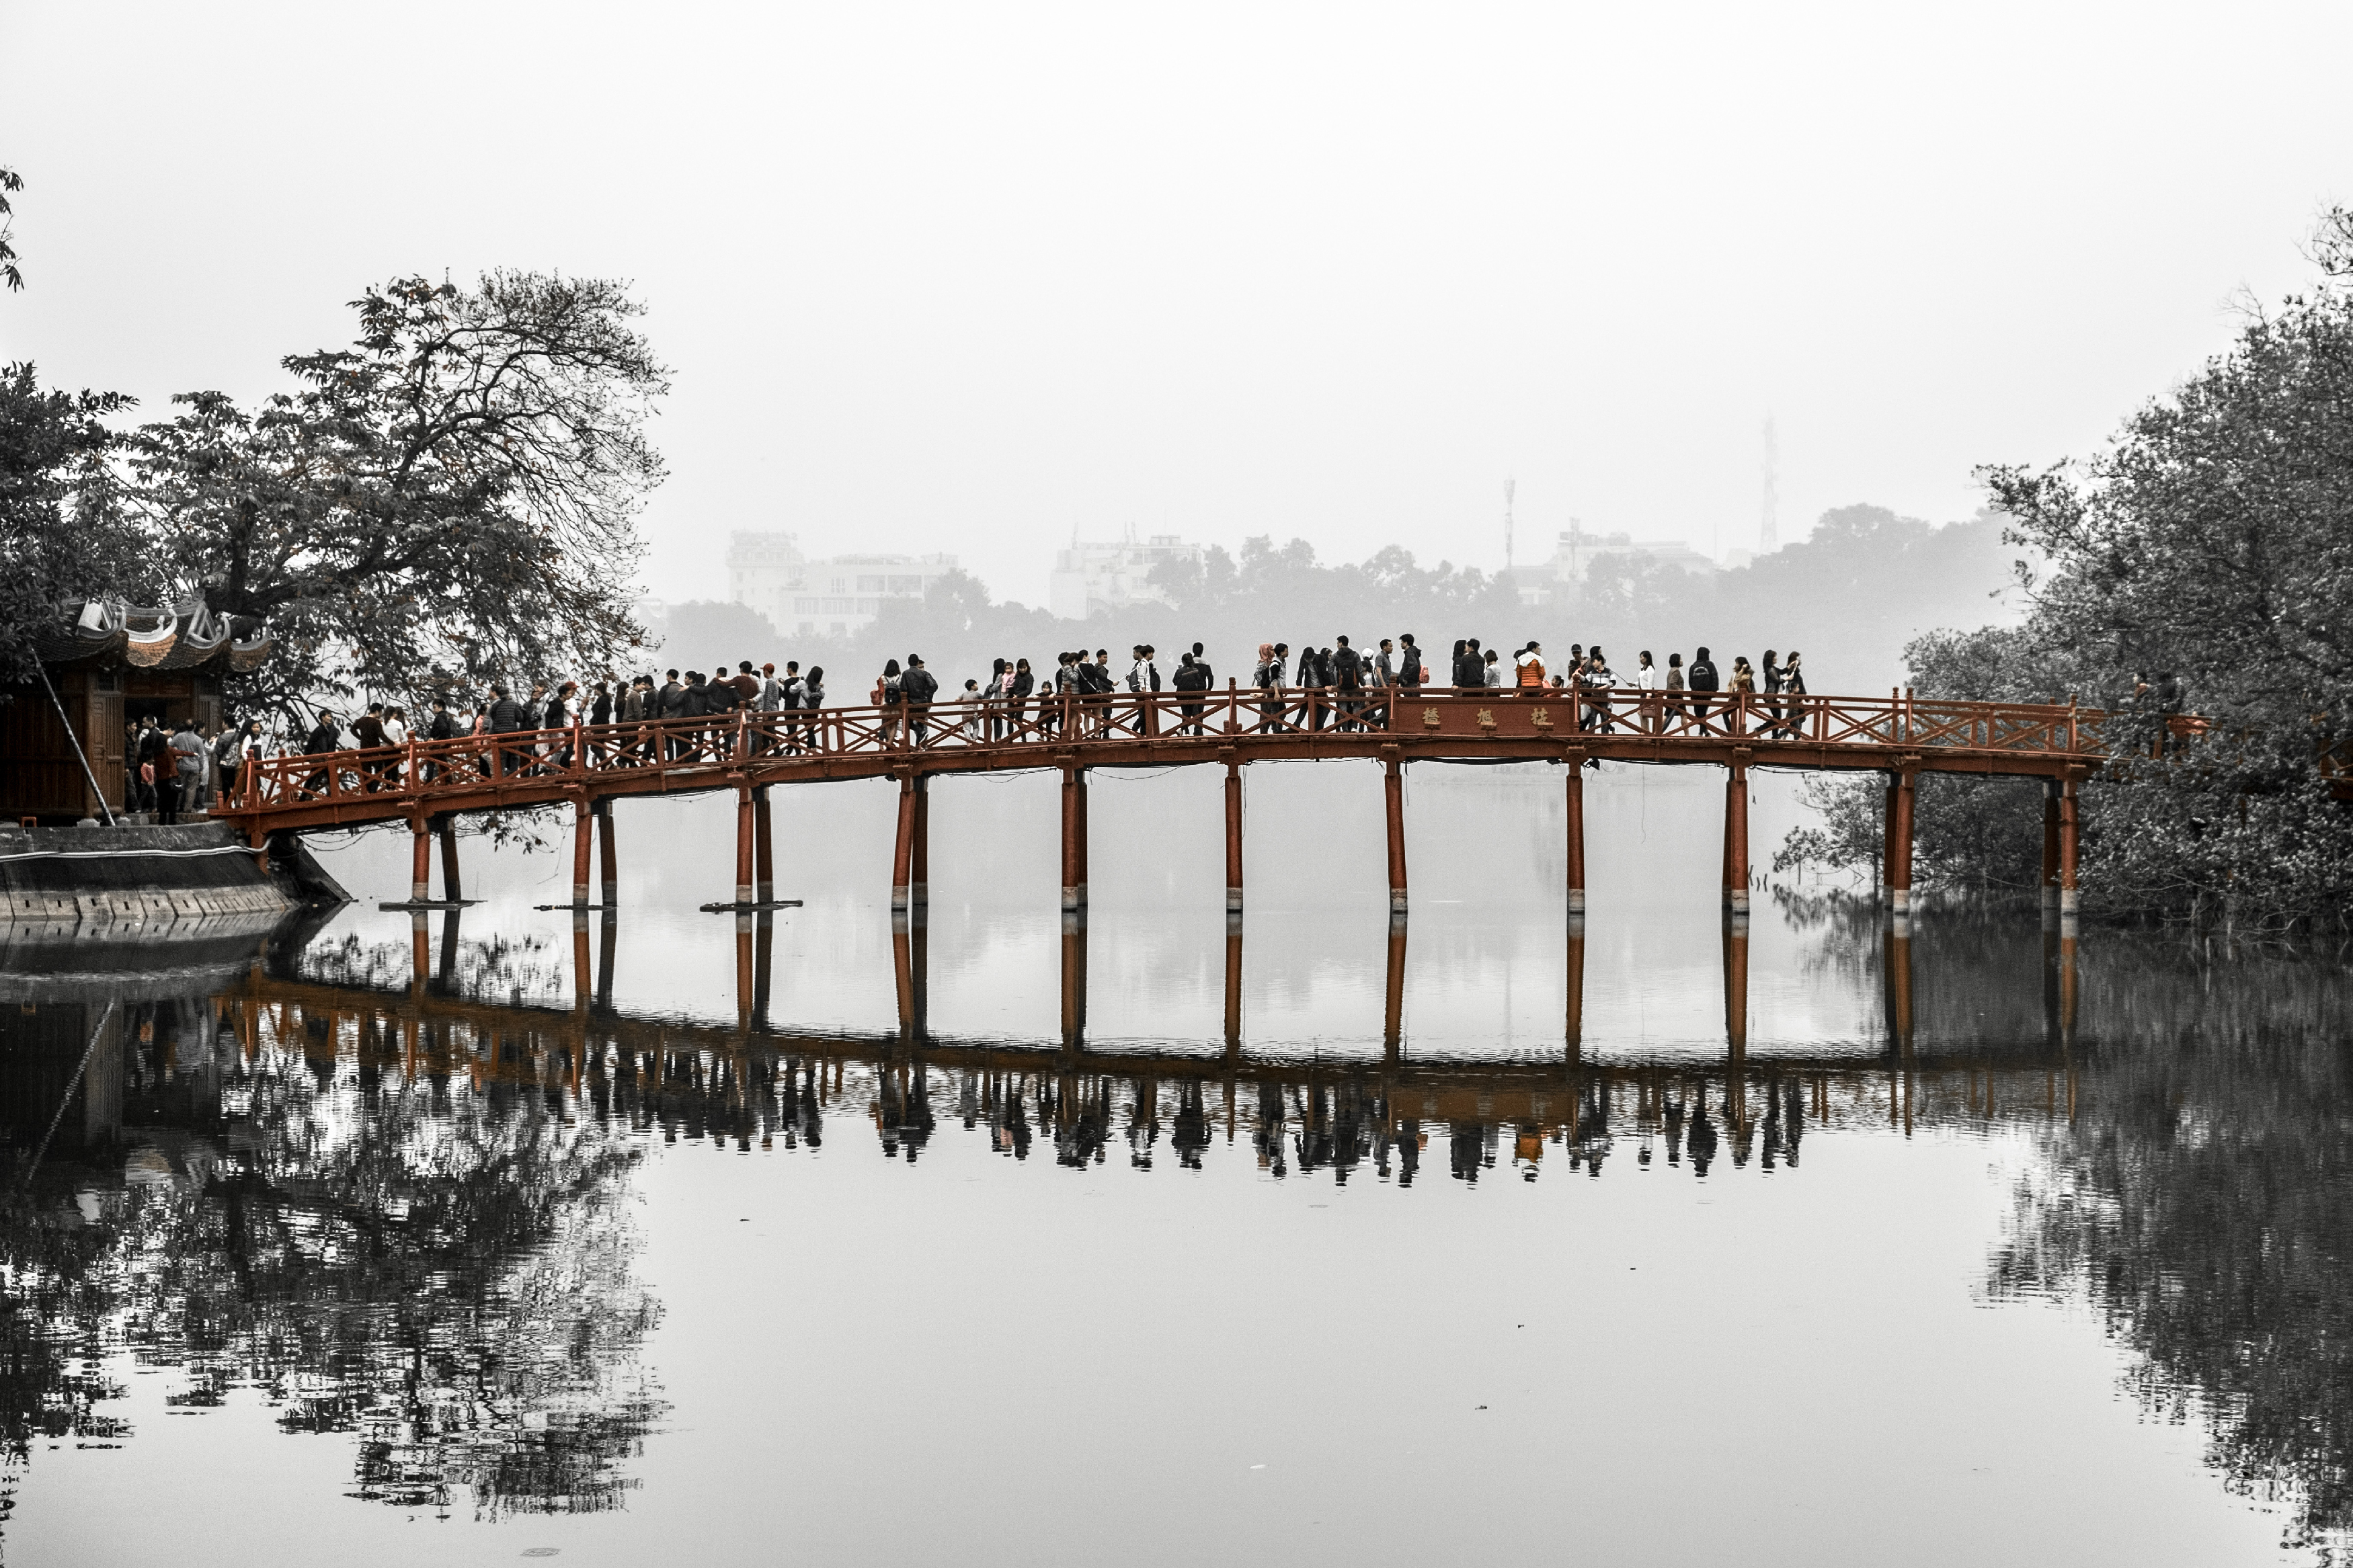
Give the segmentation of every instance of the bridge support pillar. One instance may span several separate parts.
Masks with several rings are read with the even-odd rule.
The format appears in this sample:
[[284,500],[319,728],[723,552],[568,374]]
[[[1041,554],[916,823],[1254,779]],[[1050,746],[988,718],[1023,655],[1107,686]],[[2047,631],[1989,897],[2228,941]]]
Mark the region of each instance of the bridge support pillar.
[[738,799],[734,889],[734,902],[744,905],[753,901],[754,890],[754,850],[755,826],[754,800],[750,787],[739,786]]
[[910,768],[899,774],[900,789],[897,811],[892,867],[891,905],[895,911],[911,908],[917,795],[916,777]]
[[1583,778],[1585,752],[1573,747],[1567,754],[1567,771],[1566,784],[1567,828],[1567,908],[1573,921],[1586,913],[1585,836],[1583,817]]
[[754,791],[755,832],[754,898],[757,902],[766,903],[774,900],[774,865],[770,786],[756,786]]
[[1088,900],[1086,770],[1073,763],[1064,763],[1062,789],[1062,853],[1061,907],[1066,913],[1083,910]]
[[1738,1065],[1745,1057],[1748,1005],[1748,958],[1749,921],[1746,912],[1736,912],[1727,917],[1724,925],[1724,951],[1726,1037],[1737,1077]]
[[1745,918],[1749,909],[1749,861],[1746,768],[1745,762],[1736,760],[1731,765],[1725,801],[1723,876],[1724,907]]
[[425,903],[430,900],[430,883],[431,840],[427,822],[420,817],[412,822],[413,844],[411,902]]
[[594,987],[590,958],[590,947],[587,913],[585,908],[575,906],[572,919],[573,980],[575,1015],[585,1016],[589,1008]]
[[928,905],[928,826],[929,776],[917,773],[913,781],[909,892],[911,907]]
[[1877,877],[1877,897],[1881,907],[1885,908],[1891,906],[1894,868],[1895,860],[1894,838],[1897,817],[1896,774],[1891,771],[1884,775],[1883,818],[1883,844]]
[[437,829],[441,850],[443,900],[452,903],[462,901],[462,887],[457,839],[452,820],[445,816],[439,819]]
[[2078,782],[2071,778],[2063,782],[2059,805],[2058,839],[2058,903],[2063,919],[2078,912],[2079,808]]
[[2057,909],[2060,901],[2060,842],[2062,781],[2052,779],[2044,782],[2042,854],[2042,858],[2041,893],[2042,906],[2046,910]]
[[1911,894],[1916,775],[1909,771],[1897,772],[1890,791],[1886,856],[1889,908],[1899,915],[1908,911]]
[[1062,1042],[1065,1049],[1077,1050],[1083,1046],[1086,1018],[1087,982],[1087,927],[1085,911],[1082,908],[1064,912],[1062,919],[1061,1006]]
[[[575,799],[574,850],[571,902],[575,910],[585,910],[590,901],[591,883],[590,877],[595,832],[595,806],[585,796]],[[585,945],[585,927],[582,941]]]
[[613,803],[610,797],[597,799],[594,808],[600,856],[600,902],[609,910],[617,905],[617,853],[614,832]]
[[1229,752],[1226,759],[1227,773],[1225,787],[1226,908],[1229,915],[1240,913],[1243,907],[1242,802],[1241,764]]
[[1401,761],[1395,748],[1384,747],[1387,837],[1390,910],[1393,916],[1404,913],[1408,908],[1407,862],[1402,812]]

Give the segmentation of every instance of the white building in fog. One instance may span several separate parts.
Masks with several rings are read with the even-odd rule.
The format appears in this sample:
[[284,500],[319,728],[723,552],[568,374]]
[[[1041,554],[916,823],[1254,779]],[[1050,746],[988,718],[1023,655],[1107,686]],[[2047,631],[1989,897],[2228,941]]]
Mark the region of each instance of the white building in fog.
[[731,599],[758,611],[782,633],[797,636],[849,637],[872,624],[886,599],[923,599],[938,578],[959,568],[956,556],[861,553],[811,560],[801,555],[796,534],[775,531],[731,532],[727,563]]
[[1050,581],[1049,604],[1052,614],[1060,618],[1083,620],[1098,609],[1116,611],[1142,602],[1168,603],[1168,595],[1147,581],[1154,567],[1171,561],[1189,561],[1198,566],[1205,554],[1202,548],[1173,534],[1159,534],[1138,542],[1134,537],[1113,542],[1082,542],[1074,538],[1071,546],[1058,552]]
[[1682,540],[1637,540],[1626,532],[1594,533],[1574,526],[1557,534],[1555,551],[1548,562],[1517,569],[1513,577],[1520,602],[1533,606],[1546,603],[1558,593],[1583,585],[1597,563],[1607,559],[1649,556],[1660,563],[1704,577],[1718,570],[1716,562]]

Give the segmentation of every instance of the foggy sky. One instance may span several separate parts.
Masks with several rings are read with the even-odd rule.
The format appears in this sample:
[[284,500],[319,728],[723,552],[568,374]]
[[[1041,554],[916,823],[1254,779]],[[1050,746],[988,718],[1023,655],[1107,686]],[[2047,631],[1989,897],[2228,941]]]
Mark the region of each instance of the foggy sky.
[[1941,520],[1974,510],[1973,464],[2086,453],[2131,409],[2228,343],[2241,290],[2272,300],[2310,276],[2299,249],[2323,204],[2351,198],[2353,6],[2306,5],[1506,6],[269,5],[0,5],[0,159],[25,175],[15,233],[30,288],[0,300],[0,357],[35,359],[53,381],[130,390],[159,418],[171,392],[215,386],[250,400],[285,384],[278,357],[349,341],[348,300],[385,277],[515,266],[633,278],[676,385],[655,432],[673,471],[647,514],[649,586],[669,599],[724,595],[720,563],[731,528],[791,528],[811,551],[955,552],[1001,596],[1041,601],[1052,547],[1134,528],[1235,544],[1247,533],[1303,534],[1330,560],[1400,542],[1426,559],[1502,564],[1501,484],[1516,477],[1523,562],[1567,521],[1726,547],[1756,542],[1764,416],[1778,420],[1783,540],[1828,507],[1865,499]]

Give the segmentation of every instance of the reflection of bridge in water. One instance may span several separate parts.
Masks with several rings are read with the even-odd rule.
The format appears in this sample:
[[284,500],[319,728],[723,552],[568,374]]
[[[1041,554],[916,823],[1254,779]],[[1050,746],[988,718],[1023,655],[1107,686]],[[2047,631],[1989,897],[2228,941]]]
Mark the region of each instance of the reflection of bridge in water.
[[824,1114],[863,1100],[889,1152],[921,1151],[946,1101],[968,1128],[987,1123],[997,1148],[1021,1156],[1042,1136],[1066,1163],[1101,1158],[1119,1136],[1144,1164],[1163,1137],[1188,1166],[1213,1142],[1247,1135],[1270,1167],[1366,1164],[1409,1179],[1433,1128],[1449,1137],[1456,1173],[1474,1176],[1504,1140],[1530,1175],[1548,1145],[1593,1168],[1622,1133],[1704,1170],[1722,1142],[1744,1164],[1761,1136],[1763,1162],[1794,1161],[1803,1128],[2072,1117],[2075,1103],[2073,934],[2045,930],[2042,1032],[2031,1041],[1922,1052],[1915,1047],[1910,922],[1880,921],[1885,1045],[1850,1052],[1749,1056],[1746,1035],[1747,921],[1725,925],[1725,1042],[1715,1060],[1602,1061],[1588,1057],[1581,1024],[1583,921],[1572,920],[1565,944],[1568,1002],[1557,1055],[1415,1059],[1400,1029],[1408,924],[1390,921],[1383,1042],[1378,1057],[1302,1058],[1245,1046],[1240,1026],[1241,921],[1229,921],[1223,1046],[1099,1048],[1085,1038],[1087,928],[1082,914],[1063,919],[1061,1037],[1034,1042],[934,1037],[926,1022],[928,931],[920,915],[893,922],[899,1029],[863,1034],[796,1031],[768,1018],[774,929],[770,916],[737,918],[738,1014],[733,1024],[628,1016],[610,1005],[619,921],[574,921],[571,1005],[487,1001],[465,994],[459,913],[448,912],[437,945],[423,913],[414,916],[407,985],[379,970],[353,984],[256,967],[227,994],[248,1052],[272,1040],[371,1075],[469,1079],[480,1091],[530,1089],[647,1130],[765,1147],[822,1140]]

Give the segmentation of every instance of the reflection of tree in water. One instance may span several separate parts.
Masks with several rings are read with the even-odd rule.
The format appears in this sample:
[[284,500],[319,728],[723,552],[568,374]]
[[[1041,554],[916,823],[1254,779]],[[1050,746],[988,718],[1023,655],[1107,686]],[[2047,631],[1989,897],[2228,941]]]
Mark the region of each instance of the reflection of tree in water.
[[[544,937],[517,937],[496,933],[456,942],[446,988],[437,973],[436,985],[450,994],[478,1000],[514,1005],[569,994],[570,975]],[[386,942],[363,943],[356,933],[347,933],[340,942],[313,942],[292,959],[304,978],[325,984],[383,990],[396,990],[408,985],[415,959],[412,944]],[[439,953],[438,931],[435,952]]]
[[2291,1542],[2307,1545],[2353,1537],[2353,1338],[2343,1287],[2353,1255],[2353,1066],[2344,1047],[2353,1025],[2343,971],[2277,960],[2193,966],[2175,948],[2144,953],[2127,948],[2094,971],[2085,1010],[2103,1018],[2105,1047],[2085,1071],[2076,1122],[2042,1134],[2037,1163],[2021,1182],[2010,1231],[1989,1268],[1993,1293],[2087,1299],[2136,1360],[2126,1382],[2147,1408],[2172,1418],[2200,1417],[2210,1432],[2209,1460],[2237,1491],[2291,1510]]
[[[639,1155],[632,1142],[595,1119],[573,1126],[545,1094],[435,1075],[404,1085],[346,1053],[264,1046],[249,1064],[227,1028],[180,1039],[175,1061],[162,1042],[125,1040],[127,1112],[122,1166],[46,1168],[33,1194],[0,1215],[0,1248],[11,1267],[4,1301],[11,1345],[44,1332],[59,1355],[15,1357],[6,1413],[18,1455],[28,1431],[115,1436],[100,1403],[121,1393],[70,1367],[126,1349],[142,1363],[183,1372],[174,1406],[216,1405],[239,1386],[260,1390],[288,1432],[353,1433],[359,1445],[353,1496],[443,1510],[470,1504],[476,1515],[612,1509],[634,1483],[621,1472],[661,1409],[636,1358],[659,1310],[632,1277],[625,1184]],[[190,1108],[185,1085],[210,1075],[213,1101]]]

